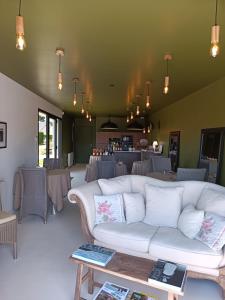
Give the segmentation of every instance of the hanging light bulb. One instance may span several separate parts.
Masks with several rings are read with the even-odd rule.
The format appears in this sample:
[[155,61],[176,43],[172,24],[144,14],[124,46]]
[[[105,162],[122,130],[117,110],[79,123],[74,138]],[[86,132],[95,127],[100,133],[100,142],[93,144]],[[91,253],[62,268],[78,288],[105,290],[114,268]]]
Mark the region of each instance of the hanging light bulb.
[[166,75],[164,79],[164,85],[163,92],[164,94],[168,94],[169,90],[169,77],[168,66],[168,62],[172,60],[172,56],[170,54],[166,54],[164,57],[164,59],[166,62]]
[[24,36],[24,20],[22,15],[21,17],[21,0],[19,2],[19,12],[17,17],[16,15],[16,47],[17,49],[22,51],[23,50],[26,48],[26,44]]
[[88,119],[89,118],[89,114],[87,110],[86,112],[86,118]]
[[146,131],[145,126],[143,129],[143,132],[145,135]]
[[146,84],[147,88],[146,103],[146,108],[151,108],[150,105],[150,81],[147,81]]
[[150,126],[148,126],[147,129],[147,133],[150,133],[151,131]]
[[85,111],[83,106],[82,104],[81,112],[83,115]]
[[140,114],[140,107],[141,106],[137,105],[136,110],[136,115],[139,116]]
[[215,15],[215,23],[212,27],[211,32],[211,45],[210,52],[212,57],[215,58],[219,53],[219,37],[220,27],[217,23],[217,18],[218,4],[218,0],[216,0]]
[[84,109],[84,96],[85,92],[82,92],[81,94],[82,98],[81,109],[81,114],[84,114],[85,110]]
[[79,78],[75,78],[73,79],[74,85],[74,90],[73,103],[74,107],[77,103],[77,83],[79,80]]
[[132,110],[130,114],[130,119],[133,120],[134,116]]
[[129,120],[129,116],[127,116],[126,122],[129,123],[130,119]]
[[93,121],[92,120],[91,114],[89,117],[89,122]]
[[58,89],[61,91],[63,87],[63,79],[61,69],[61,57],[64,56],[64,49],[62,48],[57,48],[56,50],[56,54],[59,58],[59,63],[58,74],[57,79]]

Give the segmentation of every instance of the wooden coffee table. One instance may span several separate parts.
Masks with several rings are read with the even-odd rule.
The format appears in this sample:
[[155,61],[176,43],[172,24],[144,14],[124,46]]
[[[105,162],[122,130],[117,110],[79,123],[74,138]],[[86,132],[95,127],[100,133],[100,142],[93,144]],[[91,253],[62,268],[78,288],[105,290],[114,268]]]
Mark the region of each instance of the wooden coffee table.
[[[88,293],[93,295],[94,287],[100,287],[103,285],[94,281],[94,269],[114,276],[132,281],[138,283],[153,287],[159,289],[159,288],[153,285],[148,283],[148,277],[154,265],[154,261],[147,259],[128,255],[117,252],[113,257],[111,261],[104,267],[103,267],[90,263],[70,257],[71,262],[78,265],[77,269],[76,284],[75,291],[74,300],[80,300],[81,298],[80,294],[81,290],[82,283],[86,280],[88,280]],[[178,294],[174,294],[174,292],[168,288],[162,289],[168,292],[168,300],[178,300]],[[83,275],[83,271],[84,267],[88,267],[88,271]],[[179,295],[183,296],[183,290]]]

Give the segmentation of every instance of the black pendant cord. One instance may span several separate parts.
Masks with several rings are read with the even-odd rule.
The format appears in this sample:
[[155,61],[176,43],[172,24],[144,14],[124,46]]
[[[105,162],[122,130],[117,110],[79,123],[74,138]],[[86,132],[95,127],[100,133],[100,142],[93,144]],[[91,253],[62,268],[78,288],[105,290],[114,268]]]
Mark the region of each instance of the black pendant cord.
[[21,16],[21,4],[22,0],[20,0],[19,3],[19,16]]
[[217,18],[218,4],[218,0],[216,0],[216,4],[215,15],[215,25],[217,25]]
[[166,61],[166,76],[169,76],[168,71],[168,58]]
[[76,96],[76,81],[75,79],[74,89],[74,93]]

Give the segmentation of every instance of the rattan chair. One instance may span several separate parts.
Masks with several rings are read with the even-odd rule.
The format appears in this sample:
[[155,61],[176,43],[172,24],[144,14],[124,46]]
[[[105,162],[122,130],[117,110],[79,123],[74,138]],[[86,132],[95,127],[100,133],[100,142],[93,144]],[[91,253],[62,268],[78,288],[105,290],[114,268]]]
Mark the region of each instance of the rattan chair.
[[153,172],[172,171],[171,170],[171,159],[166,157],[157,156],[153,156],[152,159],[152,164]]
[[15,214],[11,214],[4,211],[2,211],[1,194],[0,195],[0,244],[12,244],[13,246],[13,256],[15,260],[17,257],[17,221],[16,216]]
[[200,169],[182,168],[178,168],[177,171],[177,175],[176,180],[179,181],[186,181],[190,180],[199,181],[205,181],[206,179],[207,169]]
[[102,161],[100,160],[96,162],[97,164],[97,177],[98,179],[102,178],[109,179],[107,178],[112,178],[116,176],[116,162],[114,161]]
[[38,215],[44,219],[44,223],[47,223],[48,200],[47,189],[47,181],[46,168],[20,168],[19,173],[21,185],[21,202],[19,214],[19,222],[21,222],[22,218],[30,214]]
[[61,169],[63,166],[62,160],[58,158],[44,158],[43,165],[43,167],[47,168],[48,170],[55,169]]

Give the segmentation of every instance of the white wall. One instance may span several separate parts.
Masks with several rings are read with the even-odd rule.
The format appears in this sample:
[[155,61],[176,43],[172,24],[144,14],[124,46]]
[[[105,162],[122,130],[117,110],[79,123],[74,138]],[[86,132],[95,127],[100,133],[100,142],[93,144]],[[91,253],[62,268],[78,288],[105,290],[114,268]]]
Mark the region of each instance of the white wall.
[[12,192],[14,175],[17,168],[22,165],[34,166],[37,164],[38,156],[38,143],[37,139],[38,135],[38,110],[39,108],[57,116],[61,118],[62,115],[62,111],[42,98],[38,96],[1,73],[0,74],[0,121],[7,122],[7,148],[0,148],[0,179],[4,179],[5,182],[4,187],[2,192],[3,208],[7,210],[11,210],[13,206],[13,194]]

